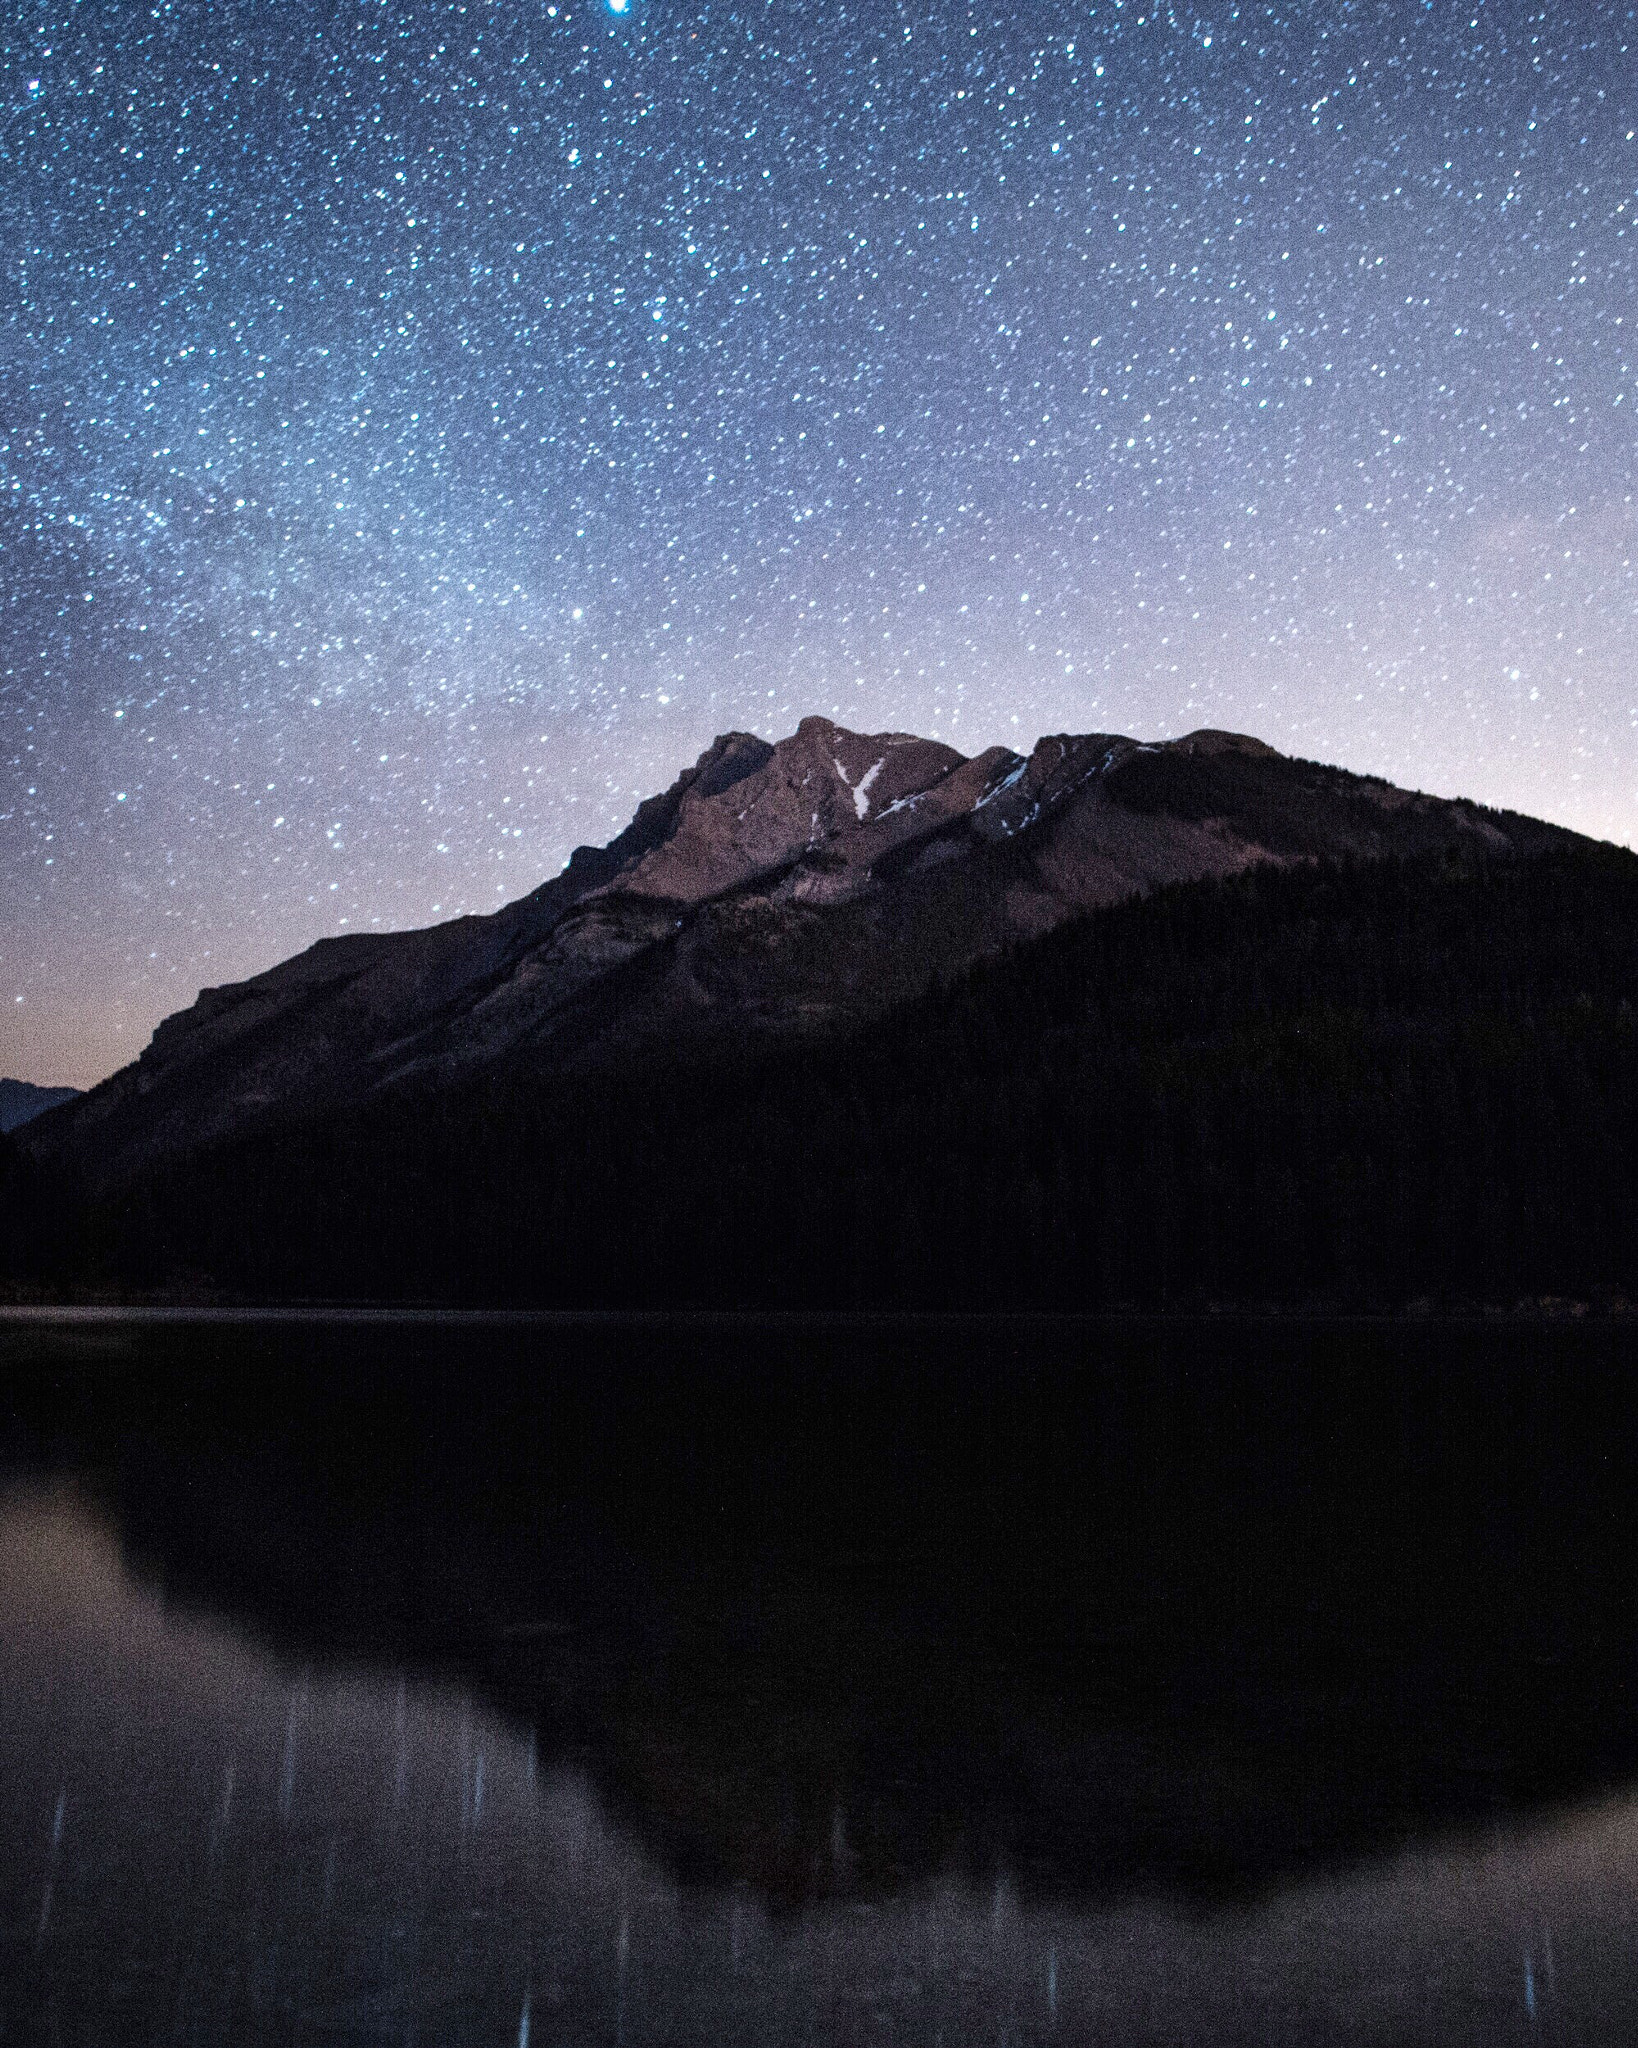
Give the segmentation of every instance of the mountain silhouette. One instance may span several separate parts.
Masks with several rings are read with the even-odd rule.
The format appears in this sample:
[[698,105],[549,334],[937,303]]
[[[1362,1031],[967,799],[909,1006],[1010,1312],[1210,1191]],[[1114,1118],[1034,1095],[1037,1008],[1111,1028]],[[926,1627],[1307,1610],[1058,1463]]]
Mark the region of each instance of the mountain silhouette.
[[900,733],[862,735],[813,716],[775,746],[744,732],[723,735],[606,848],[577,850],[561,874],[499,912],[410,932],[333,937],[243,983],[204,990],[191,1008],[164,1021],[139,1060],[31,1129],[26,1148],[108,1191],[203,1147],[394,1094],[457,1085],[519,1059],[553,1079],[631,1062],[645,1048],[666,1056],[832,1033],[893,1010],[972,965],[1093,911],[1169,886],[1273,865],[1463,853],[1483,859],[1571,844],[1573,836],[1531,819],[1407,792],[1375,779],[1284,757],[1254,738],[1206,730],[1157,746],[1110,734],[1044,737],[1027,757],[997,747],[968,760],[944,744]]

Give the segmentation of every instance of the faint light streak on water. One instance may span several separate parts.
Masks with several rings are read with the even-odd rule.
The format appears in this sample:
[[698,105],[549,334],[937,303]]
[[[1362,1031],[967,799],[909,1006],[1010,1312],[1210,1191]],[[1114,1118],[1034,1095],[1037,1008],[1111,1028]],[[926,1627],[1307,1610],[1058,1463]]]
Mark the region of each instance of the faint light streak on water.
[[279,1780],[278,1809],[280,1820],[287,1823],[291,1816],[295,1788],[297,1719],[300,1705],[300,1689],[293,1686],[288,1704]]
[[405,1678],[400,1674],[395,1688],[393,1808],[395,1813],[402,1808],[408,1779],[407,1714],[407,1691]]
[[616,2042],[623,2043],[625,2036],[627,1972],[631,1941],[629,1908],[622,1906],[616,1942],[617,1969],[616,2018]]
[[207,1838],[207,1858],[213,1865],[221,1853],[231,1819],[237,1778],[237,1759],[230,1757],[224,1766],[220,1793],[217,1805],[212,1817]]
[[43,1945],[49,1929],[54,1899],[59,1859],[63,1837],[67,1802],[65,1783],[58,1789],[50,1834],[46,1872],[35,1930],[35,1945],[37,1950]]

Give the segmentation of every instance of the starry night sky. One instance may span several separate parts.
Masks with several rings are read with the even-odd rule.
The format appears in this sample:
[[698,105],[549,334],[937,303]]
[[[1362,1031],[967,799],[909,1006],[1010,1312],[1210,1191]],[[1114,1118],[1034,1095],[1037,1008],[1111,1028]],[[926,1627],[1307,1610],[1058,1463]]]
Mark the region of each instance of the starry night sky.
[[1638,12],[1619,5],[1223,4],[721,0],[0,0],[0,1073],[85,1083],[137,1053],[158,1017],[329,932],[420,924],[522,895],[730,726],[781,736],[808,710],[979,746],[1066,729],[1168,734],[1211,723],[1423,787],[1509,803],[1624,841],[1638,836],[1634,421],[1638,395]]

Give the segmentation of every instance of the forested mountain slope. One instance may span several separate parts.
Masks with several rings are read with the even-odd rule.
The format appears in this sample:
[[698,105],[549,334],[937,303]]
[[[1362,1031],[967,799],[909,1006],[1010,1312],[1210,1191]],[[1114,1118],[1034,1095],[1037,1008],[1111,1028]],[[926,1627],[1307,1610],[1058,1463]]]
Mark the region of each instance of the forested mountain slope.
[[1390,859],[1275,865],[1156,890],[980,962],[884,1017],[819,1039],[726,1041],[558,1076],[523,1049],[466,1078],[402,1089],[179,1160],[81,1216],[81,1267],[120,1287],[210,1283],[244,1294],[594,1306],[1041,1308],[1473,1305],[1638,1296],[1638,856],[1564,839],[1507,859],[1448,850]]

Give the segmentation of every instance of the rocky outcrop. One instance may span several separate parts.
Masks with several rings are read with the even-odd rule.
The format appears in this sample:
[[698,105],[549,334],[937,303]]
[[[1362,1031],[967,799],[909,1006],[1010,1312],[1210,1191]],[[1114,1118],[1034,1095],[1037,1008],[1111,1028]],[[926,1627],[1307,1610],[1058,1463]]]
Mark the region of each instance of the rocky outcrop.
[[561,874],[506,909],[413,932],[332,938],[240,985],[203,991],[192,1008],[164,1021],[140,1059],[45,1124],[26,1142],[106,1186],[136,1179],[150,1161],[407,1082],[451,1078],[496,1059],[524,1056],[562,1073],[658,1044],[674,1050],[742,1034],[831,1028],[884,1010],[981,957],[1084,912],[1169,883],[1233,872],[1259,861],[1422,852],[1448,846],[1502,854],[1560,837],[1552,827],[1283,757],[1254,738],[1206,730],[1160,745],[1107,734],[1042,738],[1027,757],[996,747],[969,760],[944,744],[899,733],[862,735],[812,716],[776,746],[743,732],[723,735],[607,847],[578,849]]

